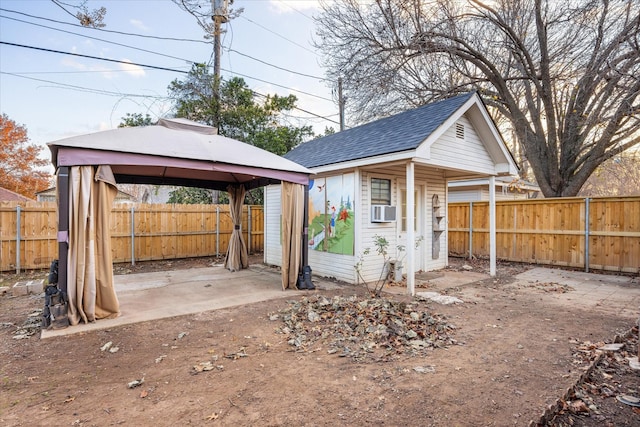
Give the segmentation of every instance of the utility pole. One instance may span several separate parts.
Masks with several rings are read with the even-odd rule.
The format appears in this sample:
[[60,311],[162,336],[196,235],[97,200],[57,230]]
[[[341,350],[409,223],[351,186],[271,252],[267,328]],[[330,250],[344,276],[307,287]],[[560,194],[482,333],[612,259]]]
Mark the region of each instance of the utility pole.
[[338,97],[339,111],[340,131],[344,131],[344,108],[345,102],[343,98],[342,87],[342,77],[338,78]]
[[214,108],[213,127],[219,128],[220,89],[220,73],[221,51],[221,24],[228,22],[228,0],[211,0],[213,14],[212,18],[214,22],[214,101],[215,103]]

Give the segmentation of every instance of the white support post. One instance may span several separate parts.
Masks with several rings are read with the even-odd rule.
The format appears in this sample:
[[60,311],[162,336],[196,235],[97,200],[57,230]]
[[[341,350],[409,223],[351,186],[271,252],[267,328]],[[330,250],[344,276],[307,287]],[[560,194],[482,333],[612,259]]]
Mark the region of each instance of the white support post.
[[415,189],[414,162],[409,160],[406,167],[406,211],[407,209],[406,216],[406,242],[405,246],[406,252],[406,258],[407,290],[408,294],[414,296],[415,294],[415,230],[414,226],[415,222],[415,197],[414,193]]
[[495,177],[492,175],[489,179],[489,206],[490,250],[490,276],[496,276],[496,212]]

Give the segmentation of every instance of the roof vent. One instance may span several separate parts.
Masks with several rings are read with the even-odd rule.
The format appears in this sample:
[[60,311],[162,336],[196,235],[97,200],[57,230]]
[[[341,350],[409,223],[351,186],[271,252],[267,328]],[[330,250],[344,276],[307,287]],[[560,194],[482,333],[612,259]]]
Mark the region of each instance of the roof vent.
[[464,124],[460,123],[456,123],[455,129],[456,133],[456,137],[459,139],[464,139],[465,137],[465,133]]

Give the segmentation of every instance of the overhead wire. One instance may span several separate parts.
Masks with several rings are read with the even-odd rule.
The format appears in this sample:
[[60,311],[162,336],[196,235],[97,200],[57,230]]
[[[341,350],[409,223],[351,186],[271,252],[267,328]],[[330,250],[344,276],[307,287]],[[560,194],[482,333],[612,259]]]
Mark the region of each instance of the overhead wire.
[[323,81],[327,80],[326,78],[303,73],[288,69],[284,67],[278,66],[254,57],[250,55],[243,53],[231,48],[225,48],[226,51],[235,53],[248,58],[255,61],[274,68],[294,74],[305,77],[313,78],[314,79]]
[[8,19],[11,20],[48,29],[55,31],[61,32],[103,42],[131,49],[153,54],[183,61],[190,63],[193,63],[193,61],[186,59],[166,54],[145,49],[136,47],[129,45],[108,40],[96,37],[86,35],[53,27],[48,26],[41,24],[34,23],[16,18],[9,17],[1,15],[0,14],[0,18]]
[[[18,14],[32,18],[67,25],[110,33],[152,39],[211,44],[211,42],[202,40],[155,36],[99,28],[87,27],[78,24],[55,20],[0,7],[0,11]],[[0,44],[4,44],[54,53],[64,54],[98,60],[138,66],[148,69],[153,69],[187,74],[189,72],[173,68],[156,66],[80,54],[0,41]],[[98,38],[80,34],[4,16],[0,17],[67,33],[146,52],[184,61],[195,65],[196,62],[181,58]],[[66,87],[89,92],[120,96],[143,97],[148,95],[125,94],[95,89],[87,88],[28,77],[20,74],[4,72],[0,73],[28,79],[41,81]],[[299,72],[275,65],[238,51],[234,49],[227,50],[269,66],[298,75],[324,81],[328,79]],[[332,102],[331,99],[243,74],[224,69],[223,71],[236,75],[241,76],[303,94]],[[261,28],[295,45],[316,55],[317,53],[298,43],[289,39],[250,19],[240,15],[240,17]],[[298,107],[293,108],[317,118],[338,124],[340,123],[329,118]],[[310,19],[308,16],[287,4],[292,9]],[[256,95],[266,97],[265,95],[252,91]],[[160,99],[167,99],[162,97],[154,97]]]
[[111,59],[107,58],[103,58],[90,55],[80,54],[71,52],[67,52],[51,49],[32,46],[8,42],[0,41],[0,44],[10,45],[10,46],[26,48],[42,51],[53,53],[62,54],[98,60],[110,62],[130,65],[134,65],[142,67],[147,68],[162,70],[176,72],[188,74],[188,71],[181,70],[151,65],[137,63],[129,61]]
[[[14,43],[2,41],[0,43],[16,47],[20,47],[53,53],[69,55],[97,60],[136,66],[153,69],[183,73],[188,75],[189,71],[181,70],[174,68],[164,67],[138,63],[129,61],[111,59],[88,55],[45,48]],[[248,78],[278,87],[309,96],[333,102],[333,100],[325,97],[282,85],[262,79],[241,73],[222,68],[220,69],[231,74]],[[196,62],[191,62],[192,64],[196,64]]]
[[143,98],[166,99],[170,98],[167,96],[149,95],[125,93],[109,91],[102,89],[96,89],[63,83],[21,75],[19,74],[1,71],[0,70],[0,74],[8,75],[20,78],[41,82],[67,88],[81,91],[86,92],[106,95],[111,96],[128,97]]
[[170,41],[187,42],[191,42],[207,44],[211,44],[211,42],[203,40],[168,37],[156,36],[152,36],[143,34],[126,32],[114,30],[110,30],[103,28],[86,27],[79,24],[71,23],[38,16],[14,10],[3,8],[0,7],[0,11],[8,12],[30,17],[36,19],[44,20],[65,25],[73,26],[85,29],[117,34],[145,38]]
[[291,40],[284,36],[262,25],[240,14],[239,18],[241,18],[277,36],[309,52],[317,56],[317,53],[310,49],[292,40]]
[[279,2],[303,16],[312,21],[314,21],[314,19],[291,5],[290,2],[286,2],[282,0],[278,0],[278,2]]

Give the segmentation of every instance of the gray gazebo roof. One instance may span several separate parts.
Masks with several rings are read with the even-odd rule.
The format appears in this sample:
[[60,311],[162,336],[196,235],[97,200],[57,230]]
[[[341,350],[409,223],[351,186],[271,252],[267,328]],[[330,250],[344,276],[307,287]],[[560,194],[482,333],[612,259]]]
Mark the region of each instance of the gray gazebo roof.
[[248,189],[282,181],[307,184],[310,170],[290,160],[248,144],[219,135],[214,128],[183,119],[161,119],[155,126],[121,128],[63,139],[49,143],[54,166],[110,165],[118,183],[145,183],[192,186],[225,190],[229,184],[242,184]]

